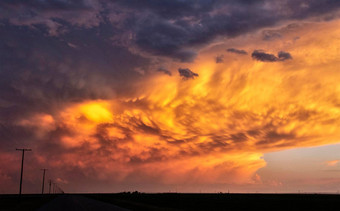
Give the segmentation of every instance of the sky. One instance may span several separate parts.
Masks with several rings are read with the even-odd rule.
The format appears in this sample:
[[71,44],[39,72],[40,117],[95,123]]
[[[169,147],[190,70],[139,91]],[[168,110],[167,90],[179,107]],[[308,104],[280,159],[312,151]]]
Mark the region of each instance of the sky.
[[340,0],[286,0],[282,1],[252,0],[79,0],[1,0],[0,5],[0,193],[17,193],[19,189],[21,154],[15,148],[32,148],[25,155],[23,193],[37,193],[41,192],[42,168],[47,168],[46,178],[52,180],[66,192],[115,192],[128,191],[155,192],[310,192],[326,192],[337,193],[340,189],[340,11]]

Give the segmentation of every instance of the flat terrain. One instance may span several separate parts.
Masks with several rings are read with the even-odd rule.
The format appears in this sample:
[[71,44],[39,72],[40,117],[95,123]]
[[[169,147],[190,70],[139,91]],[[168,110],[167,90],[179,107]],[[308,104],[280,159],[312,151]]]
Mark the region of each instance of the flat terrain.
[[201,210],[287,210],[340,210],[340,195],[324,194],[221,194],[189,194],[171,193],[149,194],[135,192],[133,193],[101,194],[74,194],[50,195],[25,195],[19,200],[17,195],[0,195],[0,211],[6,210],[10,211],[23,210],[37,210],[41,211],[50,210],[93,210],[97,211],[104,210],[112,210],[116,211],[125,210]]
[[121,208],[112,204],[107,203],[103,202],[93,199],[78,195],[61,195],[47,203],[42,206],[38,211],[56,211],[65,210],[86,211],[93,211],[91,210],[100,211],[128,211],[128,209]]
[[36,210],[42,206],[43,204],[47,203],[55,198],[58,195],[50,195],[32,194],[25,194],[20,198],[19,199],[18,195],[12,194],[0,195],[0,211],[15,211],[24,210],[31,211]]
[[9,211],[26,210],[31,211],[35,210],[42,211],[128,211],[128,209],[122,208],[114,205],[110,203],[107,203],[76,194],[69,194],[43,195],[39,195],[27,194],[29,195],[24,195],[20,198],[16,195],[0,195],[0,211]]
[[290,210],[288,211],[297,210],[340,210],[340,195],[324,194],[182,194],[172,193],[154,194],[132,193],[122,193],[118,194],[102,194],[86,195],[90,197],[108,202],[113,203],[119,206],[126,207],[133,210],[263,210]]

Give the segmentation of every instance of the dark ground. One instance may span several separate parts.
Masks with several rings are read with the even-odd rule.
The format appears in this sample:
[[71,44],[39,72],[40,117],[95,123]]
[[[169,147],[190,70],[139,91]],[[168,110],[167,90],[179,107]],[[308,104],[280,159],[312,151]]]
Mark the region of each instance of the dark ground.
[[56,197],[58,195],[46,195],[42,196],[41,194],[23,194],[20,199],[19,199],[18,195],[12,194],[14,195],[0,195],[0,211],[15,211],[24,210],[31,211],[36,210],[42,206],[43,204],[47,203]]
[[86,195],[89,197],[108,202],[113,203],[119,206],[128,208],[134,210],[263,210],[290,210],[340,210],[340,195],[312,194],[185,194],[167,193],[161,194],[121,193],[119,194],[104,194]]
[[[102,206],[110,207],[109,203],[120,207],[132,210],[263,210],[280,210],[340,210],[340,195],[322,194],[185,194],[175,193],[147,194],[135,192],[135,193],[99,194],[70,194],[45,196],[37,195],[24,195],[19,203],[17,195],[0,195],[0,211],[7,210],[35,210],[46,207],[46,203],[52,205],[54,200],[59,202],[65,200],[70,201],[76,201],[73,199],[79,199],[73,206],[72,210],[91,210],[100,211]],[[94,206],[93,201],[98,201],[98,206]],[[76,206],[83,207],[80,209]],[[87,197],[91,199],[86,200]],[[86,204],[92,204],[87,206]]]
[[101,201],[89,198],[81,195],[69,194],[65,194],[59,196],[47,203],[42,206],[38,211],[62,211],[66,210],[85,211],[93,211],[91,210],[98,211],[129,211],[128,209],[122,208],[114,205],[110,203],[106,203]]

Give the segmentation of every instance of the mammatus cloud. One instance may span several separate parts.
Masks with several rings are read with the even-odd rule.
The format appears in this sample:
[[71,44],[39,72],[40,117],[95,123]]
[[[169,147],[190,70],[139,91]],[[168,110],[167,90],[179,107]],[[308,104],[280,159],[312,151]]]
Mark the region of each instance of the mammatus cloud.
[[292,59],[292,57],[289,52],[280,51],[278,54],[278,56],[273,55],[275,54],[270,54],[263,52],[265,51],[259,50],[254,50],[251,56],[252,56],[253,59],[264,62],[271,62],[284,61],[290,59]]
[[194,79],[194,78],[199,76],[198,74],[191,71],[190,69],[186,68],[179,68],[178,71],[181,77],[186,80],[189,79]]
[[[336,143],[339,139],[339,109],[340,101],[337,96],[339,72],[338,51],[334,46],[339,46],[339,24],[336,20],[322,22],[323,15],[329,15],[340,7],[339,1],[328,0],[322,1],[288,0],[278,4],[271,1],[162,1],[162,5],[157,1],[79,1],[70,3],[65,1],[15,1],[5,0],[0,2],[0,113],[0,193],[17,192],[19,156],[13,152],[16,147],[29,147],[34,149],[27,157],[25,188],[33,192],[40,192],[40,168],[49,167],[49,177],[64,184],[65,190],[71,192],[101,191],[106,192],[130,190],[168,191],[167,187],[192,186],[188,190],[197,192],[196,187],[212,185],[224,188],[228,185],[259,185],[261,180],[255,171],[267,165],[262,158],[263,153],[292,148]],[[279,62],[274,65],[255,62],[245,56],[241,61],[224,58],[225,62],[216,64],[214,56],[223,54],[228,46],[238,46],[243,49],[257,49],[259,40],[253,32],[292,20],[313,22],[311,32],[299,27],[293,29],[304,35],[293,46],[284,38],[271,40],[271,46],[289,50],[294,57],[289,66]],[[293,57],[288,52],[279,52],[277,56],[257,50],[253,58],[262,61],[284,61]],[[169,77],[170,71],[177,69],[181,77]],[[246,54],[243,50],[235,49],[228,52]],[[158,69],[164,74],[155,74],[156,67],[170,67]],[[218,51],[215,41],[222,45]],[[319,18],[317,23],[309,18]],[[205,56],[211,48],[215,51]],[[272,52],[278,50],[265,47]]]
[[247,55],[247,52],[244,50],[232,48],[229,48],[225,51],[232,53],[244,55]]

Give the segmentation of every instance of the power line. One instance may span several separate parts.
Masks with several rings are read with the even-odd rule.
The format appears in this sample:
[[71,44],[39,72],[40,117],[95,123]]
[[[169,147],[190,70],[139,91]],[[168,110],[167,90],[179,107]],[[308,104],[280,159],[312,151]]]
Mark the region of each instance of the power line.
[[22,190],[22,185],[23,173],[24,157],[25,151],[33,151],[30,149],[24,149],[26,148],[18,149],[18,148],[15,150],[22,151],[22,157],[21,170],[20,185],[19,192],[19,196],[21,196]]

